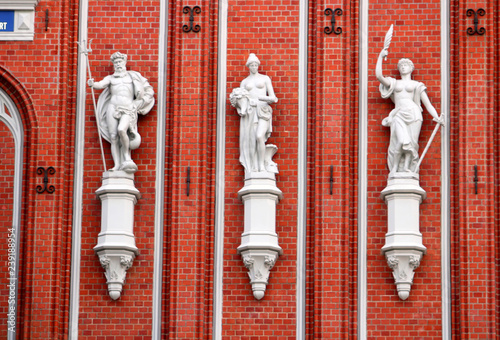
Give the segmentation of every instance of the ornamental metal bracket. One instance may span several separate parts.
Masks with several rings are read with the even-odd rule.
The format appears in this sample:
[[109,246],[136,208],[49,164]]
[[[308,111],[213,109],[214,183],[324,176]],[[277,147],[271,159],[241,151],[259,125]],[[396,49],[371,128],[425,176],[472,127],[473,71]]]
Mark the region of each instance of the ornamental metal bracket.
[[191,31],[195,32],[195,33],[200,31],[201,30],[201,26],[196,24],[193,28],[194,18],[194,14],[200,14],[201,10],[200,6],[195,6],[192,8],[189,6],[185,6],[183,9],[183,13],[188,14],[189,12],[189,25],[185,24],[184,26],[183,24],[182,30],[187,33]]
[[51,194],[55,191],[55,187],[52,185],[48,186],[49,179],[48,178],[48,174],[53,175],[55,174],[55,170],[53,167],[49,167],[46,169],[42,167],[38,167],[37,170],[37,174],[40,175],[44,174],[43,183],[43,188],[41,184],[36,187],[36,191],[39,193],[42,193],[46,191],[46,192]]
[[465,14],[469,17],[473,15],[474,15],[474,21],[473,19],[474,28],[471,27],[467,28],[467,34],[472,35],[476,34],[481,35],[485,34],[486,30],[484,27],[482,27],[478,29],[479,19],[478,15],[479,16],[484,16],[486,12],[483,8],[478,8],[477,12],[472,9],[468,9]]
[[328,26],[324,28],[324,32],[327,34],[331,34],[333,32],[338,35],[342,33],[342,29],[340,26],[336,27],[336,24],[335,15],[340,16],[342,16],[343,12],[342,9],[338,8],[337,7],[334,11],[330,8],[326,8],[324,12],[326,16],[332,16],[331,21],[331,27],[328,27]]

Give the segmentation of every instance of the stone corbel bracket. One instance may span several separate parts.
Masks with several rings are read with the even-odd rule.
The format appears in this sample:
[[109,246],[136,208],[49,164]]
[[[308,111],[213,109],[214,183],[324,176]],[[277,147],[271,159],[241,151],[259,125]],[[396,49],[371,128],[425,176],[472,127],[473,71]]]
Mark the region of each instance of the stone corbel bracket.
[[107,280],[109,296],[114,300],[116,300],[120,297],[126,278],[127,270],[132,267],[133,261],[135,257],[135,252],[125,252],[121,250],[116,251],[105,249],[98,253],[100,263],[105,271],[105,276]]
[[393,251],[389,251],[385,252],[388,266],[393,270],[393,276],[397,287],[398,295],[401,300],[406,300],[409,296],[412,283],[413,285],[414,270],[419,266],[421,257],[422,257],[424,252],[408,250],[406,251],[397,250]]
[[386,235],[386,242],[382,250],[387,260],[388,265],[393,271],[393,275],[399,296],[401,300],[406,300],[409,296],[414,275],[414,270],[419,266],[421,258],[426,252],[426,248],[422,243],[422,235],[419,230],[419,210],[421,202],[426,198],[426,193],[419,185],[418,179],[410,178],[399,178],[395,179],[390,179],[386,188],[382,191],[381,195],[388,207],[388,231]]
[[269,278],[270,272],[279,257],[283,253],[282,249],[278,244],[278,237],[276,233],[276,205],[283,196],[281,190],[277,188],[274,173],[262,172],[249,174],[245,180],[245,185],[238,193],[239,198],[244,202],[244,232],[242,235],[242,242],[237,251],[242,256],[243,262],[248,271],[254,297],[259,300],[264,297]]
[[109,294],[113,300],[117,300],[121,295],[126,276],[127,270],[131,268],[134,260],[138,253],[133,232],[134,220],[134,207],[137,201],[140,197],[140,192],[134,187],[134,175],[121,171],[109,171],[104,173],[103,180],[103,184],[96,192],[102,203],[101,230],[98,236],[98,244],[93,248],[104,270],[107,281]]

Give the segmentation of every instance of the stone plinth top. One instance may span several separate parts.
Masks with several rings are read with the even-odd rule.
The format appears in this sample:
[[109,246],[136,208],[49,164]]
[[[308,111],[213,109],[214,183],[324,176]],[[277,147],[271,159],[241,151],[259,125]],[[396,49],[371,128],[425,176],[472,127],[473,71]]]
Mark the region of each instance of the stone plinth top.
[[107,171],[103,173],[102,181],[102,185],[96,192],[97,196],[108,193],[125,193],[134,195],[138,200],[141,196],[139,190],[135,188],[134,183],[134,174],[128,173],[124,171]]
[[385,199],[387,195],[399,193],[410,193],[417,194],[421,196],[421,201],[426,198],[426,192],[420,187],[418,179],[406,178],[392,178],[387,181],[387,186],[381,193],[381,198]]

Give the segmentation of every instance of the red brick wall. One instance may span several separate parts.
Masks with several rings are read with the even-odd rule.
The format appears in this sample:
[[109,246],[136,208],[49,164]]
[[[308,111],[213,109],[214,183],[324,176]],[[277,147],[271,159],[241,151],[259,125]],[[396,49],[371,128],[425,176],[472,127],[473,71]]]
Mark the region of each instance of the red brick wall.
[[[500,112],[500,64],[496,61],[500,59],[500,22],[497,20],[493,20],[492,30],[493,30],[494,43],[493,48],[493,60],[489,61],[493,64],[494,72],[493,84],[494,88],[493,91],[494,105],[493,112],[496,113]],[[494,194],[495,200],[494,231],[495,249],[494,258],[496,259],[500,258],[500,225],[498,222],[500,219],[500,200],[497,199],[500,195],[500,182],[497,180],[494,181],[495,190]],[[499,287],[500,279],[500,263],[497,259],[494,266],[495,272],[495,327],[494,331],[497,333],[500,332],[500,291]],[[499,131],[500,127],[498,114],[493,114],[494,124],[494,128],[493,132],[494,136],[494,151],[499,150],[500,146],[500,136]],[[495,179],[498,179],[500,174],[500,159],[498,153],[494,152],[494,163]],[[498,18],[500,14],[500,4],[497,2],[490,6],[492,10],[492,18]]]
[[[492,1],[487,2],[473,1],[460,2],[456,1],[452,7],[452,93],[451,139],[452,153],[452,249],[453,301],[453,332],[462,338],[475,339],[494,338],[499,333],[498,284],[499,269],[498,264],[499,239],[498,218],[499,209],[498,190],[498,134],[499,90],[498,59],[499,55],[498,32],[498,2]],[[480,16],[478,28],[483,27],[487,30],[484,35],[467,35],[466,30],[470,27],[474,28],[473,17],[466,17],[467,9],[478,10],[480,7],[486,10],[486,16]],[[474,165],[478,170],[478,190],[476,195],[474,181]]]
[[[170,1],[170,6],[168,70],[167,149],[165,195],[166,207],[165,212],[165,239],[163,300],[162,333],[165,338],[180,339],[195,339],[210,338],[212,332],[214,201],[217,62],[217,22],[218,12],[217,1],[188,1],[180,2]],[[200,32],[183,32],[181,27],[189,22],[189,15],[182,12],[185,5],[192,8],[200,4],[201,14],[194,14],[194,25],[201,25]],[[187,180],[188,166],[190,170],[189,196]]]
[[[357,22],[357,1],[344,1],[334,5],[326,1],[316,1],[309,9],[309,54],[308,157],[308,192],[307,255],[308,259],[307,302],[308,316],[306,321],[308,338],[340,339],[356,336],[356,320],[349,311],[356,310],[356,279],[357,260],[355,235],[357,228],[356,220],[352,220],[352,213],[356,214],[357,199],[356,194],[357,162],[352,162],[352,156],[357,161],[357,111],[358,91],[350,85],[358,81],[355,63],[358,55]],[[342,28],[342,33],[327,35],[324,31],[325,27],[331,27],[331,16],[325,16],[325,8],[342,9],[342,16],[335,16],[336,26]],[[333,183],[330,183],[330,170],[332,166]]]

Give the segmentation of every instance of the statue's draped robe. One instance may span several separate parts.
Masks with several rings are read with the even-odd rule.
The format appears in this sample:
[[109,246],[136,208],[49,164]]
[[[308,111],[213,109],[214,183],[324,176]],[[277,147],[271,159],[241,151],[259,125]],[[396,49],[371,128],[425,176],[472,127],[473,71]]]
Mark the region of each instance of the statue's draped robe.
[[265,137],[266,142],[272,131],[272,107],[265,102],[247,97],[237,110],[241,117],[240,124],[240,162],[248,172],[256,171],[257,165],[257,160],[256,149],[257,145],[256,140],[256,130],[260,119],[268,121],[268,128]]
[[[421,95],[426,89],[425,85],[419,82],[414,90],[412,101],[406,100],[400,100],[396,101],[394,97],[394,93],[396,86],[396,79],[387,77],[390,81],[390,86],[385,86],[381,83],[379,89],[383,98],[390,98],[396,105],[395,109],[388,115],[393,119],[390,125],[391,133],[387,159],[389,170],[393,170],[395,159],[395,155],[399,153],[411,153],[411,160],[409,168],[412,171],[416,171],[416,167],[419,159],[418,152],[419,147],[418,142],[421,125],[423,120],[421,102]],[[398,170],[402,169],[405,157],[401,157]],[[399,143],[403,146],[398,147]]]

